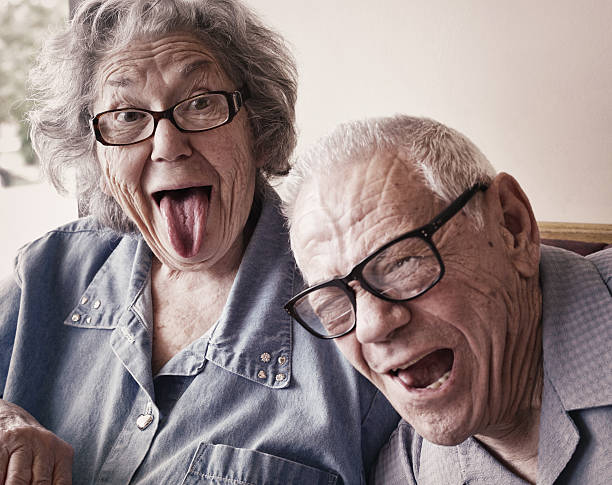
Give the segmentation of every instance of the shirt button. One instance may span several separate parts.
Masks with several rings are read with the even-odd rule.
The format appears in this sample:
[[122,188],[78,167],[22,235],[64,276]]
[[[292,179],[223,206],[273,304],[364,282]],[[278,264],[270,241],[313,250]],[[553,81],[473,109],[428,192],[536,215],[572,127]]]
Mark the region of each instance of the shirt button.
[[261,370],[260,370],[257,375],[260,379],[266,379],[267,375],[265,371]]
[[286,375],[284,373],[280,373],[276,375],[275,378],[276,381],[281,381],[285,379],[286,377]]
[[85,304],[89,301],[88,297],[84,296],[83,296],[81,300],[81,304]]
[[95,309],[97,309],[101,306],[101,302],[100,300],[96,300],[93,305],[94,310]]
[[152,415],[150,414],[140,414],[136,420],[136,424],[139,429],[142,430],[146,429],[153,421],[154,419]]
[[284,365],[287,361],[287,357],[285,356],[281,356],[278,358],[278,362],[280,365]]
[[271,355],[267,352],[263,352],[260,357],[261,361],[266,363],[271,361]]
[[72,321],[74,322],[78,322],[80,320],[81,316],[78,314],[73,314],[71,318]]

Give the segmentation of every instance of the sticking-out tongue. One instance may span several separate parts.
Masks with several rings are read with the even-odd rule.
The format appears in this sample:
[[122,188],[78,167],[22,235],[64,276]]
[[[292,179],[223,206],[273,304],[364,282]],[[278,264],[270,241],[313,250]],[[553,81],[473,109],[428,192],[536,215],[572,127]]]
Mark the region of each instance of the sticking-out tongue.
[[194,187],[185,189],[164,191],[159,202],[159,206],[166,223],[167,230],[170,241],[174,249],[181,257],[188,258],[197,254],[201,246],[208,213],[209,201],[209,190],[203,187]]
[[453,352],[449,349],[440,349],[429,354],[407,369],[398,371],[397,375],[407,386],[417,388],[424,388],[436,381],[452,368],[453,360]]

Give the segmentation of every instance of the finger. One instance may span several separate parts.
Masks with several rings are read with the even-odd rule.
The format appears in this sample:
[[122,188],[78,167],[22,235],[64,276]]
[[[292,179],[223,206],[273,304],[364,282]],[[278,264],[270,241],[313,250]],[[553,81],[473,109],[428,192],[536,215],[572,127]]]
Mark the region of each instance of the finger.
[[0,485],[6,484],[5,483],[7,470],[9,457],[9,453],[5,447],[1,447],[0,450]]
[[73,455],[71,449],[69,454],[63,454],[56,458],[55,466],[53,470],[52,481],[52,485],[71,485],[72,481],[72,467]]
[[50,485],[52,482],[53,468],[54,462],[52,452],[53,451],[46,449],[44,445],[39,447],[35,450],[32,462],[32,468],[31,485]]
[[19,449],[14,451],[10,454],[5,481],[6,485],[30,485],[32,464],[33,457],[31,451],[26,449]]

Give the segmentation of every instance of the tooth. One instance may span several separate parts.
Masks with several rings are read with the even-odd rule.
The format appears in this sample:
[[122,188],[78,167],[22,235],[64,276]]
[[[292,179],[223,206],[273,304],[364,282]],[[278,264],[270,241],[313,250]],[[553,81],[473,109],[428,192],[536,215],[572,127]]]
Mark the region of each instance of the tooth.
[[414,360],[407,363],[400,367],[394,369],[395,373],[396,372],[400,370],[404,370],[410,367],[415,364],[421,360],[421,358],[418,358]]
[[449,378],[451,371],[449,370],[434,382],[427,386],[426,385],[426,389],[437,389]]

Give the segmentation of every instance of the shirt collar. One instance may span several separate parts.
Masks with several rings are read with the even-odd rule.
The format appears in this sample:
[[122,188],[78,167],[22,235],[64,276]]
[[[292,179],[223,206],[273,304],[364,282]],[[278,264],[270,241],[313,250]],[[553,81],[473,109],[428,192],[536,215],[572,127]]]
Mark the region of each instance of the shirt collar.
[[275,197],[264,200],[258,223],[251,237],[222,315],[210,338],[207,355],[208,359],[229,371],[271,388],[283,388],[289,385],[291,375],[292,347],[292,319],[284,310],[283,305],[294,294],[298,276],[288,242],[288,233],[279,209],[279,200]]
[[540,273],[543,295],[543,337],[544,369],[566,410],[612,405],[612,361],[609,357],[612,343],[612,300],[610,292],[595,264],[588,259],[560,249],[542,246]]
[[[271,388],[283,388],[289,385],[291,375],[292,337],[292,319],[284,310],[283,305],[294,294],[299,278],[289,246],[287,229],[280,211],[280,200],[273,194],[262,202],[260,215],[248,245],[222,314],[209,338],[206,346],[206,359],[231,372]],[[117,327],[124,312],[131,309],[145,288],[151,267],[152,253],[141,236],[124,236],[117,247],[97,273],[66,320],[64,324],[84,328],[113,329]]]
[[132,306],[145,287],[151,266],[152,254],[142,237],[134,235],[127,235],[122,237],[118,245],[98,271],[80,298],[76,306],[67,317],[64,323],[68,325],[84,328],[111,329],[116,328],[121,314]]

